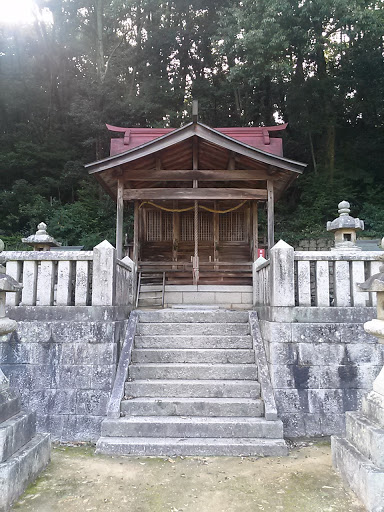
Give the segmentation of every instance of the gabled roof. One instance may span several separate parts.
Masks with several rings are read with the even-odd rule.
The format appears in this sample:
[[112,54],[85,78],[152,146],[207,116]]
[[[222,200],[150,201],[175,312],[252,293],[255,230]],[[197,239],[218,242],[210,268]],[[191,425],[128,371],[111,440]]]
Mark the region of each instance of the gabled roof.
[[[248,145],[279,156],[283,156],[282,138],[270,137],[270,133],[286,130],[287,124],[282,125],[266,127],[243,127],[215,128],[215,130]],[[110,153],[110,157],[142,145],[173,131],[173,128],[154,128],[118,127],[106,124],[107,128],[110,132],[119,133],[123,133],[124,137],[117,137],[111,138]]]
[[187,124],[183,127],[176,129],[157,138],[126,151],[95,162],[90,163],[85,166],[88,170],[90,174],[100,173],[135,161],[153,154],[192,138],[197,137],[209,143],[216,145],[223,149],[243,156],[256,162],[276,167],[282,170],[290,171],[296,174],[301,174],[306,166],[304,163],[298,162],[261,150],[218,131],[199,122]]

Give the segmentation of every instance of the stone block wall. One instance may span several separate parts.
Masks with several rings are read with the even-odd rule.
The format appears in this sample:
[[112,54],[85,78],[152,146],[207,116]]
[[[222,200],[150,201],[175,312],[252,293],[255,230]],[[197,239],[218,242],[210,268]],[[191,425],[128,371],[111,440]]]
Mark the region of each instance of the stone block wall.
[[105,415],[114,380],[121,343],[124,339],[124,333],[128,315],[126,308],[108,307],[50,307],[10,308],[8,315],[18,320],[18,327],[16,332],[6,338],[0,338],[0,364],[3,371],[10,380],[10,385],[20,391],[23,407],[36,410],[38,432],[51,432],[53,440],[68,441],[96,441],[100,434],[100,425]]
[[304,239],[299,241],[295,246],[295,251],[326,251],[333,247],[334,247],[334,237],[315,239]]
[[165,288],[165,307],[172,307],[176,305],[210,305],[228,309],[234,309],[247,310],[252,309],[252,285],[167,285]]
[[265,345],[271,379],[275,394],[279,416],[284,424],[284,436],[291,437],[329,435],[343,432],[345,425],[345,412],[357,409],[363,396],[371,389],[373,381],[384,364],[384,347],[379,345],[375,338],[364,332],[363,322],[375,316],[375,308],[297,308],[259,308],[260,326]]

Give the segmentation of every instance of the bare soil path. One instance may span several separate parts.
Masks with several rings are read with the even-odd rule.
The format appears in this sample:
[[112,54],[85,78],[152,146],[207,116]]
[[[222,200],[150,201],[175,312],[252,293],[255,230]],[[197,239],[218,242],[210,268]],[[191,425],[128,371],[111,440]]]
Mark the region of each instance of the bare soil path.
[[151,458],[139,457],[109,457],[95,454],[92,446],[69,447],[65,446],[53,446],[52,462],[36,483],[32,485],[12,509],[19,512],[113,512],[117,511],[136,512],[251,512],[255,511],[352,512],[364,512],[364,509],[352,492],[344,487],[339,477],[332,469],[329,442],[300,443],[286,458],[224,457]]

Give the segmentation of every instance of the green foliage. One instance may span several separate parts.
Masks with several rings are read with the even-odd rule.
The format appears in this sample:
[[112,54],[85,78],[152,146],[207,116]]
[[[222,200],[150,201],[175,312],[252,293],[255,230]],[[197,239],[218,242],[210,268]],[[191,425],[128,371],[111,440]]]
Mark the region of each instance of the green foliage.
[[[384,74],[382,32],[384,8],[382,2],[371,0],[244,0],[240,3],[232,0],[165,0],[97,0],[85,3],[78,0],[41,0],[38,5],[50,7],[54,24],[45,26],[41,21],[24,27],[0,25],[0,233],[13,248],[18,246],[18,237],[34,233],[37,223],[45,221],[51,234],[64,243],[91,247],[106,238],[113,242],[115,210],[113,202],[85,172],[84,163],[108,156],[109,136],[104,123],[125,126],[179,126],[189,120],[191,98],[199,98],[201,120],[211,126],[241,126],[274,124],[277,115],[289,124],[284,143],[286,156],[308,163],[308,169],[278,203],[276,224],[277,234],[288,241],[325,235],[325,222],[337,216],[337,202],[345,198],[352,203],[352,213],[366,220],[368,233],[378,237],[384,234],[382,155],[384,151]],[[125,229],[132,235],[129,212]]]

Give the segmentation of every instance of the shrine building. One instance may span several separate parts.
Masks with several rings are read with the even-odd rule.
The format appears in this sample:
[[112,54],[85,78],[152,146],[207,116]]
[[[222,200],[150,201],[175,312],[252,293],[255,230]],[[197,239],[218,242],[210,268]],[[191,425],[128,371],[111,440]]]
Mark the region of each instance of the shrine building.
[[[277,136],[287,125],[265,127],[211,128],[198,121],[196,113],[191,122],[179,129],[135,128],[107,126],[110,131],[120,135],[111,139],[110,156],[85,166],[104,189],[117,202],[116,245],[118,259],[123,256],[123,213],[128,202],[134,205],[134,226],[133,243],[129,255],[137,266],[139,273],[139,296],[142,283],[155,283],[157,277],[164,285],[252,285],[252,263],[260,255],[259,248],[267,253],[274,244],[274,203],[303,171],[306,165],[283,157],[282,138]],[[259,210],[266,208],[265,237],[259,238]]]

